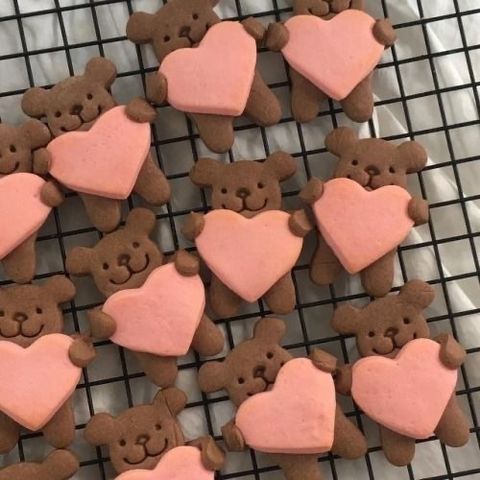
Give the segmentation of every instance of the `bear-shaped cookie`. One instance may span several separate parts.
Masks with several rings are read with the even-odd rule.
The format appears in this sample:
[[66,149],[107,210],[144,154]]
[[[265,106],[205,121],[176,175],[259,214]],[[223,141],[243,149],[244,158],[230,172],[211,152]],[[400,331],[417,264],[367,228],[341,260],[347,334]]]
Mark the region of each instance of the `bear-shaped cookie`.
[[69,480],[79,470],[79,463],[74,454],[67,450],[55,450],[48,455],[43,462],[26,462],[20,463],[6,467],[0,470],[0,480]]
[[33,175],[35,158],[40,149],[48,144],[51,136],[47,127],[37,120],[30,120],[19,126],[15,126],[4,123],[0,123],[0,201],[4,207],[0,213],[0,227],[4,233],[0,242],[0,258],[7,276],[17,283],[29,283],[34,276],[36,263],[35,242],[40,227],[44,222],[51,208],[58,205],[63,201],[63,196],[52,182],[45,182]]
[[236,313],[242,301],[254,302],[263,297],[271,310],[277,314],[287,314],[295,307],[295,289],[290,271],[299,257],[305,235],[310,231],[311,227],[303,210],[288,213],[282,210],[282,197],[280,183],[296,173],[296,161],[285,152],[276,152],[263,161],[238,161],[227,164],[208,158],[200,159],[190,172],[190,179],[198,186],[212,188],[211,203],[213,211],[206,214],[191,213],[184,226],[183,233],[190,240],[195,241],[199,253],[212,272],[209,296],[211,307],[218,316],[227,317]]
[[[163,387],[173,385],[177,375],[176,357],[187,353],[190,346],[202,355],[215,355],[223,349],[224,341],[222,333],[204,312],[205,296],[203,284],[198,274],[199,268],[198,260],[184,251],[177,252],[173,263],[165,264],[165,258],[158,246],[150,237],[156,225],[155,214],[150,210],[138,208],[131,211],[126,220],[125,226],[104,236],[94,247],[75,247],[67,254],[66,267],[70,274],[80,276],[90,275],[98,289],[107,299],[103,306],[88,312],[93,337],[108,339],[133,351],[146,375],[156,384]],[[183,351],[178,351],[179,343],[183,345]]]
[[[334,130],[325,138],[326,149],[339,158],[334,174],[334,180],[324,183],[316,177],[312,178],[303,189],[299,196],[310,205],[317,217],[317,225],[321,224],[323,215],[332,215],[331,223],[344,224],[343,230],[327,239],[318,231],[318,245],[310,264],[310,275],[313,282],[320,285],[326,285],[334,282],[350,257],[341,262],[334,252],[332,247],[338,243],[341,233],[344,237],[351,256],[355,255],[357,259],[367,265],[359,270],[365,291],[376,298],[386,295],[392,286],[394,274],[394,258],[397,247],[406,236],[413,225],[422,225],[428,221],[428,204],[424,199],[410,196],[407,191],[407,174],[421,171],[427,163],[427,153],[419,143],[412,141],[404,142],[398,145],[376,138],[359,139],[355,131],[345,126]],[[330,201],[334,208],[327,208],[330,212],[317,213],[316,209],[325,199],[324,195],[329,185],[342,183],[349,195],[354,195],[355,201],[340,194]],[[347,230],[355,228],[355,221],[360,227],[353,231]],[[374,242],[367,239],[370,235],[375,236]],[[374,254],[365,261],[367,252]],[[342,209],[342,212],[333,213],[335,208]],[[397,234],[396,230],[400,224],[402,230]],[[354,182],[362,187],[367,194],[356,186]],[[383,249],[378,257],[378,248]],[[358,240],[354,239],[358,232]],[[374,208],[378,208],[378,214]]]
[[63,313],[59,305],[72,299],[75,294],[75,288],[72,282],[64,276],[55,276],[40,284],[18,285],[1,289],[0,298],[0,452],[7,453],[17,444],[20,432],[20,425],[32,431],[42,431],[46,440],[56,448],[65,448],[74,440],[75,428],[73,408],[71,397],[81,376],[81,369],[87,366],[95,357],[95,351],[88,337],[78,335],[68,336],[63,334],[64,328]]
[[[177,416],[186,406],[187,400],[185,392],[173,387],[159,391],[151,404],[140,405],[127,409],[116,417],[106,413],[97,414],[88,422],[85,432],[85,438],[91,444],[97,446],[103,445],[107,447],[112,465],[121,478],[128,478],[127,472],[148,471],[156,469],[165,462],[174,450],[181,449],[186,453],[185,446],[200,450],[200,458],[204,469],[214,471],[222,468],[224,461],[224,455],[212,438],[208,436],[186,443]],[[173,478],[170,476],[159,476],[158,478]],[[196,475],[184,479],[196,478]]]
[[264,38],[265,28],[252,18],[240,22],[226,21],[222,22],[213,9],[219,0],[171,0],[155,13],[135,12],[130,18],[127,25],[127,38],[138,44],[151,43],[160,66],[159,71],[147,78],[147,97],[155,103],[160,104],[166,100],[177,109],[186,112],[196,125],[201,137],[209,149],[218,153],[226,152],[234,144],[233,120],[243,113],[261,126],[269,126],[278,123],[281,117],[281,108],[278,100],[265,83],[256,67],[256,43]]
[[[334,387],[331,392],[325,388],[314,392],[315,399],[309,398],[309,390],[316,381],[315,375],[321,378],[325,376],[333,383],[331,376],[336,370],[336,358],[326,352],[314,349],[310,359],[294,359],[288,351],[282,347],[280,343],[286,331],[286,324],[279,319],[265,318],[258,321],[255,326],[253,337],[240,343],[221,361],[208,362],[202,366],[199,372],[199,382],[202,392],[211,393],[225,389],[232,403],[238,408],[236,418],[224,426],[222,431],[227,447],[233,451],[239,451],[250,445],[242,428],[239,415],[243,408],[251,401],[261,397],[265,400],[267,395],[281,395],[283,400],[277,397],[277,406],[284,409],[275,421],[263,422],[257,417],[254,427],[263,434],[262,429],[266,429],[270,436],[262,435],[264,440],[285,445],[289,438],[309,436],[310,431],[318,430],[321,435],[331,428],[330,444],[321,451],[329,450],[345,458],[357,458],[365,454],[367,447],[365,439],[360,431],[348,420],[335,400]],[[317,480],[321,478],[317,458],[320,451],[308,451],[308,453],[283,453],[282,448],[270,448],[262,451],[273,453],[275,461],[280,465],[289,480]],[[296,361],[309,364],[311,380],[301,388],[295,380]],[[317,405],[324,405],[326,401],[330,402],[329,417],[317,422],[315,418],[305,417]],[[295,368],[286,383],[286,392],[276,392],[280,387],[277,380],[290,365]],[[289,447],[294,449],[298,447],[299,440]],[[253,408],[249,410],[251,414],[256,413]],[[248,418],[244,418],[243,423],[248,422]],[[295,423],[291,419],[300,419]]]
[[270,50],[282,52],[290,66],[290,76],[292,84],[291,105],[293,117],[300,122],[309,122],[317,116],[323,102],[329,97],[340,102],[345,114],[355,122],[364,122],[371,118],[374,106],[372,87],[373,71],[386,47],[391,47],[397,36],[387,19],[375,20],[364,12],[364,0],[294,0],[293,17],[283,23],[274,23],[269,26],[266,43]]
[[27,90],[22,99],[22,109],[27,115],[37,118],[44,118],[54,138],[50,145],[38,153],[37,172],[44,174],[49,173],[63,185],[79,193],[91,221],[95,227],[104,232],[112,231],[119,224],[121,217],[121,201],[133,191],[153,205],[163,205],[170,197],[170,188],[165,176],[155,163],[150,152],[150,123],[155,119],[156,113],[143,99],[135,98],[126,107],[118,106],[109,89],[115,80],[117,73],[115,65],[107,58],[97,57],[88,61],[84,73],[63,80],[50,89],[35,87]]
[[435,435],[444,443],[453,447],[463,446],[469,440],[469,428],[467,420],[456,399],[455,390],[458,368],[463,364],[466,353],[450,333],[443,333],[431,339],[429,327],[423,313],[434,299],[434,289],[429,285],[419,280],[413,280],[406,283],[399,292],[374,301],[360,309],[345,304],[335,310],[332,320],[333,329],[343,335],[355,335],[358,350],[362,358],[352,365],[339,367],[336,380],[339,393],[350,394],[363,410],[379,424],[383,449],[388,460],[394,465],[403,466],[411,462],[415,453],[415,441]]

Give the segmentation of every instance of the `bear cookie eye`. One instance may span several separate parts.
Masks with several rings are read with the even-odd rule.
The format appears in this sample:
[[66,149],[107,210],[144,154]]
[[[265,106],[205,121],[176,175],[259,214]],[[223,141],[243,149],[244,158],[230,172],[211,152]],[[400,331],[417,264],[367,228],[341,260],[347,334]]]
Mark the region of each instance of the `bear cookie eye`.
[[4,310],[0,309],[0,317],[3,317],[5,315]]
[[170,39],[171,39],[169,35],[165,35],[163,39],[164,39],[164,43],[165,41],[166,43],[170,41]]
[[245,383],[245,379],[241,377],[239,377],[237,381],[238,381],[239,384],[243,384]]
[[403,320],[404,324],[408,325],[408,324],[412,323],[411,322],[409,318],[404,318]]
[[353,166],[357,166],[359,164],[358,160],[352,160],[352,162],[351,162]]
[[268,352],[266,355],[267,359],[272,359],[274,356],[275,355],[271,352]]
[[105,270],[108,270],[109,268],[109,267],[108,263],[103,263],[102,267],[104,271]]
[[371,339],[372,338],[375,336],[375,332],[371,331],[368,333],[368,335]]
[[122,439],[119,441],[119,445],[123,447],[126,446],[126,441],[123,439]]
[[138,248],[140,247],[140,243],[138,242],[133,242],[132,245],[134,248]]
[[257,186],[259,189],[263,189],[265,185],[261,182],[260,181],[257,185]]
[[193,20],[198,20],[199,16],[198,14],[194,13],[192,16]]
[[38,314],[42,314],[43,312],[42,308],[38,307],[36,309],[36,313]]
[[389,170],[390,173],[392,174],[396,173],[396,171],[394,167],[390,167]]
[[227,189],[226,188],[222,188],[221,191],[222,194],[226,194],[227,193]]
[[158,431],[162,430],[162,428],[161,424],[156,424],[155,427],[156,430]]

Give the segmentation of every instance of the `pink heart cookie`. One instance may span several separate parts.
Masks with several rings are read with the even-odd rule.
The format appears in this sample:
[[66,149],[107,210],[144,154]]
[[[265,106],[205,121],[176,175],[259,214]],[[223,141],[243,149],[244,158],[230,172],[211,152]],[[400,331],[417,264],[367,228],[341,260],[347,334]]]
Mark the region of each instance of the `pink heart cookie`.
[[374,356],[361,359],[353,367],[352,397],[364,412],[376,422],[402,435],[416,439],[425,439],[432,435],[441,417],[450,398],[454,392],[457,379],[457,371],[446,368],[439,359],[440,344],[428,339],[418,339],[410,342],[399,352],[395,359]]
[[320,371],[309,359],[301,358],[289,361],[281,369],[272,390],[252,396],[240,406],[236,415],[235,423],[242,433],[247,444],[253,449],[267,453],[300,454],[319,454],[330,450],[333,445],[336,404],[334,383],[331,374]]
[[168,102],[178,110],[192,113],[211,114],[230,116],[240,116],[245,109],[254,78],[257,55],[256,43],[239,22],[224,21],[215,25],[210,28],[197,48],[182,48],[171,53],[163,60],[159,71],[167,78],[168,86]]
[[177,272],[174,264],[167,264],[154,270],[141,288],[124,290],[114,294],[107,299],[102,310],[114,319],[117,327],[115,333],[111,338],[113,342],[132,350],[150,353],[163,356],[178,356],[185,355],[189,350],[192,340],[203,314],[205,306],[205,293],[203,283],[198,275],[190,276],[183,276]]
[[301,252],[303,239],[294,235],[288,227],[289,214],[279,210],[263,212],[250,219],[246,218],[239,214],[229,210],[214,210],[205,215],[205,225],[203,231],[196,239],[196,245],[201,256],[212,271],[220,280],[234,292],[248,302],[254,302],[264,295],[276,282],[293,268]]
[[32,235],[39,230],[52,210],[40,200],[40,195],[42,188],[45,184],[44,180],[38,176],[28,173],[18,173],[5,176],[0,179],[0,226],[2,233],[0,236],[0,260],[6,256]]
[[290,36],[288,44],[283,48],[282,52],[288,63],[297,71],[330,97],[338,101],[347,97],[356,86],[372,72],[383,54],[384,46],[377,42],[372,31],[375,21],[372,17],[361,11],[352,9],[343,11],[328,21],[312,15],[300,15],[292,17],[285,24]]
[[367,191],[355,181],[344,178],[338,178],[325,183],[323,195],[312,206],[319,229],[323,237],[347,271],[352,274],[357,273],[397,247],[407,236],[414,224],[408,214],[408,205],[412,196],[404,189],[395,185],[382,187],[373,191]]
[[72,396],[81,376],[81,369],[70,362],[68,351],[73,341],[70,337],[60,334],[51,334],[40,338],[27,348],[23,348],[11,342],[5,341],[0,341],[0,410],[15,421],[29,430],[36,431],[44,427],[65,402]]
[[121,200],[127,198],[131,193],[150,148],[150,125],[146,123],[138,123],[131,120],[127,117],[124,106],[117,106],[103,114],[87,132],[77,131],[69,132],[54,139],[47,148],[51,155],[50,173],[61,183],[74,191],[108,198]]
[[116,477],[116,480],[214,480],[214,472],[206,469],[202,463],[200,449],[188,446],[181,446],[168,451],[153,470],[140,470],[140,469],[128,471]]

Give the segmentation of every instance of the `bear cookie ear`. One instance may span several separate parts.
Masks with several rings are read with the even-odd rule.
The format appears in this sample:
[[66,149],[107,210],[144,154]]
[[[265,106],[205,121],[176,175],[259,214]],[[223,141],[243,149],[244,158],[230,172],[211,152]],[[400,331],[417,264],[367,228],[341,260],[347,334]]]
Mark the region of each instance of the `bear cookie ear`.
[[58,304],[66,302],[74,298],[76,291],[74,284],[66,277],[61,275],[58,275],[51,278],[45,283],[43,287],[48,295],[50,295],[53,300]]
[[84,435],[88,443],[96,446],[107,445],[115,441],[119,435],[117,429],[117,420],[109,414],[105,413],[101,413],[92,417],[86,427]]
[[125,228],[149,236],[152,231],[154,230],[156,222],[156,218],[154,213],[150,210],[143,208],[134,208],[129,214],[127,218]]
[[87,64],[85,70],[85,76],[90,80],[94,82],[102,85],[106,88],[109,88],[113,83],[117,75],[117,71],[115,65],[109,60],[103,57],[95,57],[90,60]]
[[331,325],[334,330],[338,333],[343,335],[352,334],[356,334],[359,330],[361,322],[360,318],[361,316],[361,311],[358,309],[350,305],[344,305],[339,307],[335,310],[331,321]]
[[71,478],[79,469],[79,462],[76,456],[68,450],[56,450],[49,454],[41,466],[46,476],[41,478],[47,478],[51,480],[66,480]]
[[35,119],[32,119],[25,122],[20,128],[31,150],[35,150],[36,149],[47,145],[51,138],[50,132],[48,128],[45,124],[40,121]]
[[273,318],[264,318],[256,323],[254,329],[254,338],[258,340],[262,340],[269,343],[280,343],[286,332],[286,324],[281,320]]
[[198,379],[201,390],[206,393],[212,393],[223,389],[227,383],[227,367],[224,362],[212,361],[204,364],[199,370]]
[[22,98],[21,105],[23,112],[27,115],[35,118],[39,118],[45,116],[47,112],[49,104],[49,100],[50,92],[47,90],[39,87],[35,87],[27,90],[24,94]]
[[137,44],[145,44],[151,42],[153,38],[155,26],[155,14],[151,14],[144,12],[135,12],[130,17],[127,23],[126,32],[127,38],[131,41]]
[[325,139],[325,145],[328,151],[337,156],[340,157],[348,150],[356,144],[359,140],[357,133],[349,127],[339,127],[330,132]]
[[95,254],[94,249],[85,247],[75,247],[67,254],[66,261],[66,269],[69,274],[80,276],[85,275],[89,275],[93,269],[91,267],[94,260],[94,256]]
[[425,166],[428,159],[428,155],[425,149],[418,143],[414,141],[409,141],[401,144],[397,147],[397,152],[399,159],[399,164],[404,167],[407,173],[413,173],[421,171]]
[[401,289],[399,294],[399,298],[405,302],[414,306],[417,308],[422,310],[426,308],[433,302],[435,295],[434,289],[427,283],[420,280],[413,280],[406,283]]
[[174,417],[178,415],[185,407],[187,402],[187,397],[185,393],[181,390],[174,387],[170,387],[159,391],[156,395],[153,402],[153,406],[166,406],[170,412]]
[[266,159],[264,163],[264,167],[279,181],[283,181],[294,175],[296,173],[297,167],[295,160],[292,156],[282,151],[279,151],[272,154]]
[[224,165],[219,161],[209,158],[201,158],[195,164],[190,171],[190,178],[193,183],[198,186],[203,188],[213,186],[221,177],[224,167]]

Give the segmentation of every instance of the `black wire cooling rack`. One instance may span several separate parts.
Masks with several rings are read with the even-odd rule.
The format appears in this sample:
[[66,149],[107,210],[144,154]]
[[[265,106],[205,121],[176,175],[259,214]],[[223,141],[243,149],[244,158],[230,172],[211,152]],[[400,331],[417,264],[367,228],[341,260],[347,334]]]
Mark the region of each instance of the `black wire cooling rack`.
[[[366,5],[373,16],[390,16],[400,40],[385,56],[376,73],[376,116],[361,132],[395,141],[418,139],[431,153],[428,167],[409,181],[412,189],[429,200],[432,220],[399,249],[396,287],[416,276],[432,283],[438,298],[429,313],[432,330],[449,330],[467,347],[468,357],[459,379],[458,397],[471,422],[471,440],[463,449],[449,449],[433,438],[418,443],[415,461],[406,468],[393,468],[383,459],[375,427],[347,400],[341,400],[349,416],[369,435],[369,449],[366,457],[350,463],[327,454],[319,459],[327,479],[480,479],[480,373],[480,287],[479,283],[480,213],[480,98],[480,3],[476,0],[370,0]],[[4,122],[20,121],[20,95],[30,86],[49,86],[64,77],[81,71],[89,57],[103,55],[112,59],[121,71],[112,91],[120,102],[143,93],[145,75],[157,66],[149,47],[137,48],[127,41],[123,30],[129,14],[136,10],[157,10],[160,0],[0,0],[0,114]],[[126,352],[108,342],[98,342],[98,361],[86,370],[76,392],[77,440],[72,449],[80,456],[82,468],[75,479],[113,479],[107,451],[87,446],[81,437],[89,416],[102,411],[117,413],[126,407],[150,401],[155,391]],[[157,209],[158,241],[167,253],[179,247],[191,247],[178,234],[186,213],[208,210],[208,196],[188,183],[188,171],[196,160],[207,153],[191,123],[181,114],[163,106],[153,132],[152,146],[172,185],[173,197],[168,206]],[[335,160],[324,149],[323,138],[333,126],[349,124],[338,105],[330,102],[311,125],[298,125],[287,112],[279,126],[265,130],[241,120],[236,126],[237,141],[232,151],[220,159],[262,158],[280,147],[290,152],[298,160],[299,174],[283,188],[286,206],[298,205],[295,195],[311,175],[329,176]],[[320,345],[346,361],[356,358],[352,339],[338,337],[328,326],[329,315],[338,302],[367,300],[357,281],[344,278],[326,289],[313,286],[308,279],[308,262],[312,249],[310,243],[294,272],[297,300],[296,311],[285,318],[290,329],[285,345],[297,355],[305,355],[311,347]],[[90,227],[73,193],[44,227],[39,238],[39,279],[64,271],[65,252],[74,245],[93,245],[99,234]],[[233,412],[225,396],[205,396],[199,392],[195,374],[204,359],[191,355],[181,361],[179,386],[188,390],[190,403],[181,417],[187,438],[209,433],[221,442],[220,427]],[[282,19],[291,13],[291,0],[223,0],[218,7],[225,18],[244,18],[252,14],[265,23]],[[217,479],[281,479],[281,474],[266,456],[250,453],[229,455],[228,465]],[[269,313],[260,302],[233,318],[217,320],[227,337],[227,350],[249,335],[255,318]],[[64,312],[71,330],[86,330],[85,311],[101,302],[89,280],[77,282],[79,294]],[[279,55],[261,50],[260,62],[264,75],[288,111],[288,71]],[[17,449],[2,460],[4,464],[40,458],[48,451],[40,435],[24,433]],[[135,197],[127,202],[130,209],[139,203]]]

